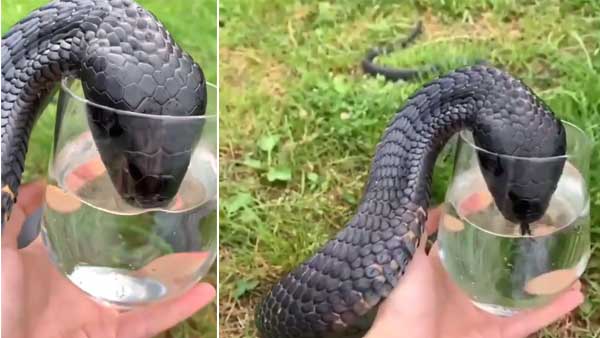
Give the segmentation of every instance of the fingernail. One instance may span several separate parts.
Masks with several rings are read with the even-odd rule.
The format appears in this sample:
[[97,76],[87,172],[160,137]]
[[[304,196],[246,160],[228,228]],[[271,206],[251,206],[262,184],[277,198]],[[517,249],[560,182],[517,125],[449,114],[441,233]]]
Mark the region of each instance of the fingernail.
[[21,231],[18,237],[18,248],[20,249],[25,247],[29,245],[39,235],[42,216],[43,212],[43,208],[38,208],[34,213],[27,218],[22,226]]

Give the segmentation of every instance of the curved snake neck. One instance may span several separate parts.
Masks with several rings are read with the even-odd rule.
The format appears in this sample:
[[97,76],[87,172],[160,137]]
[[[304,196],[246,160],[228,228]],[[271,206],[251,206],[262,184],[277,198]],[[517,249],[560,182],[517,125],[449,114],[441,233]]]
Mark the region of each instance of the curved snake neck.
[[[372,312],[397,284],[417,247],[426,220],[430,197],[431,176],[438,152],[452,135],[463,128],[472,130],[477,145],[496,153],[523,156],[551,156],[565,153],[565,133],[562,125],[545,105],[522,82],[495,68],[479,65],[458,70],[432,81],[414,94],[394,117],[377,145],[365,191],[356,213],[342,230],[312,257],[278,282],[258,307],[257,325],[262,337],[322,337],[360,332],[369,326]],[[490,158],[479,154],[480,167],[497,204],[506,217],[526,221],[539,218],[545,210],[562,171],[562,162],[550,167],[538,166],[514,175],[524,164],[505,160],[499,157]],[[543,184],[537,184],[535,178],[548,178]]]
[[[206,86],[202,70],[172,39],[168,32],[154,16],[131,0],[66,0],[53,2],[34,11],[11,28],[2,40],[2,199],[3,227],[15,201],[24,167],[29,138],[33,126],[48,98],[62,77],[73,74],[81,79],[86,98],[98,104],[113,108],[146,114],[169,115],[203,115],[206,105]],[[164,138],[151,135],[151,130],[133,122],[121,120],[105,111],[88,107],[90,125],[103,160],[120,193],[140,203],[146,202],[146,196],[154,203],[164,203],[169,194],[154,187],[173,183],[170,188],[178,184],[176,174],[169,173],[187,166],[190,158],[169,159],[167,155],[161,158],[146,156],[144,163],[128,156],[126,152],[144,149],[149,155],[162,147],[168,138],[177,135],[166,131]],[[149,181],[144,192],[134,185],[141,177],[126,178],[133,170]],[[180,151],[189,151],[191,141],[183,139]],[[124,132],[126,125],[136,131],[130,134]],[[143,133],[149,133],[151,141],[139,141],[147,136]],[[169,161],[178,165],[167,165]]]

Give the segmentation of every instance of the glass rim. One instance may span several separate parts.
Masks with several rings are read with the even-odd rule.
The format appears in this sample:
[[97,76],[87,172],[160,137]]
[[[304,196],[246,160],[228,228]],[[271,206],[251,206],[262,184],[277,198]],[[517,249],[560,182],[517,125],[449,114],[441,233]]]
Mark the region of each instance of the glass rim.
[[[487,149],[478,146],[470,139],[465,136],[472,131],[467,130],[463,130],[459,132],[459,136],[462,141],[477,151],[492,155],[499,157],[520,160],[550,160],[567,159],[574,156],[574,154],[569,154],[568,151],[565,155],[561,155],[541,157],[533,157],[519,156],[496,153]],[[562,124],[574,130],[579,134],[578,138],[582,139],[584,144],[589,147],[592,143],[590,137],[579,127],[573,123],[565,120],[559,120]]]
[[[205,113],[204,115],[190,116],[162,115],[143,114],[141,113],[125,110],[113,108],[96,103],[80,96],[69,88],[69,83],[75,80],[80,80],[79,78],[68,76],[61,79],[61,90],[65,92],[74,99],[87,105],[90,105],[102,109],[114,112],[119,114],[133,116],[142,118],[146,118],[164,120],[200,120],[217,118],[218,112],[210,113]],[[207,88],[217,89],[216,85],[206,81]]]

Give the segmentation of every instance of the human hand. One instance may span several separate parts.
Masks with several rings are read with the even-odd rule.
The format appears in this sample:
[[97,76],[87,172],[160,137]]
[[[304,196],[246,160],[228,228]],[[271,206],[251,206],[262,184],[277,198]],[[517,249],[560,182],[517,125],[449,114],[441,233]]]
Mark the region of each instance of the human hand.
[[210,284],[201,283],[177,298],[128,312],[121,313],[115,310],[98,304],[64,277],[53,265],[39,236],[34,242],[24,249],[17,249],[17,238],[24,220],[42,205],[45,188],[43,183],[37,182],[21,187],[18,202],[13,208],[10,221],[6,224],[1,238],[2,262],[2,338],[150,338],[184,320],[209,303],[215,298],[216,291]]
[[[427,255],[423,244],[417,250],[403,277],[391,294],[379,308],[374,324],[366,336],[368,338],[392,338],[396,337],[425,338],[491,337],[496,338],[520,338],[525,337],[550,324],[579,306],[583,301],[583,295],[580,290],[581,285],[579,281],[549,304],[541,308],[521,313],[511,317],[498,317],[485,312],[475,307],[464,292],[455,285],[442,266],[438,253],[437,242]],[[428,235],[436,231],[441,213],[441,208],[430,210],[426,228]],[[426,242],[424,236],[422,243]]]

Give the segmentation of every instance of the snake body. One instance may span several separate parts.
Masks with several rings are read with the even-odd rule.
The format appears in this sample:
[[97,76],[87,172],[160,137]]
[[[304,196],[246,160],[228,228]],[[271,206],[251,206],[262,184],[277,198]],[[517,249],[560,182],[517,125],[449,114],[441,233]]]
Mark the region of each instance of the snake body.
[[[2,162],[2,199],[3,227],[15,202],[24,167],[29,138],[34,123],[61,79],[69,75],[81,79],[85,98],[95,104],[87,106],[88,123],[102,159],[118,192],[128,203],[142,207],[163,206],[173,198],[189,164],[193,144],[197,141],[199,132],[186,130],[158,119],[143,119],[147,115],[192,116],[203,115],[206,107],[206,85],[202,69],[175,42],[155,16],[131,0],[66,0],[52,2],[32,12],[12,27],[2,40],[2,90],[1,94]],[[111,109],[128,111],[143,115],[122,115]]]
[[375,310],[398,283],[418,246],[427,216],[430,199],[431,176],[438,153],[451,136],[460,130],[469,129],[477,146],[488,151],[478,151],[478,160],[487,185],[499,209],[506,218],[518,224],[527,224],[539,219],[544,214],[564,166],[563,157],[551,162],[526,161],[526,157],[545,157],[565,155],[566,139],[564,127],[547,106],[521,81],[501,70],[487,65],[476,65],[458,69],[427,84],[411,96],[389,124],[376,148],[365,190],[356,212],[340,232],[312,257],[277,282],[257,308],[257,326],[262,338],[305,337],[323,337],[349,335],[366,329]]

